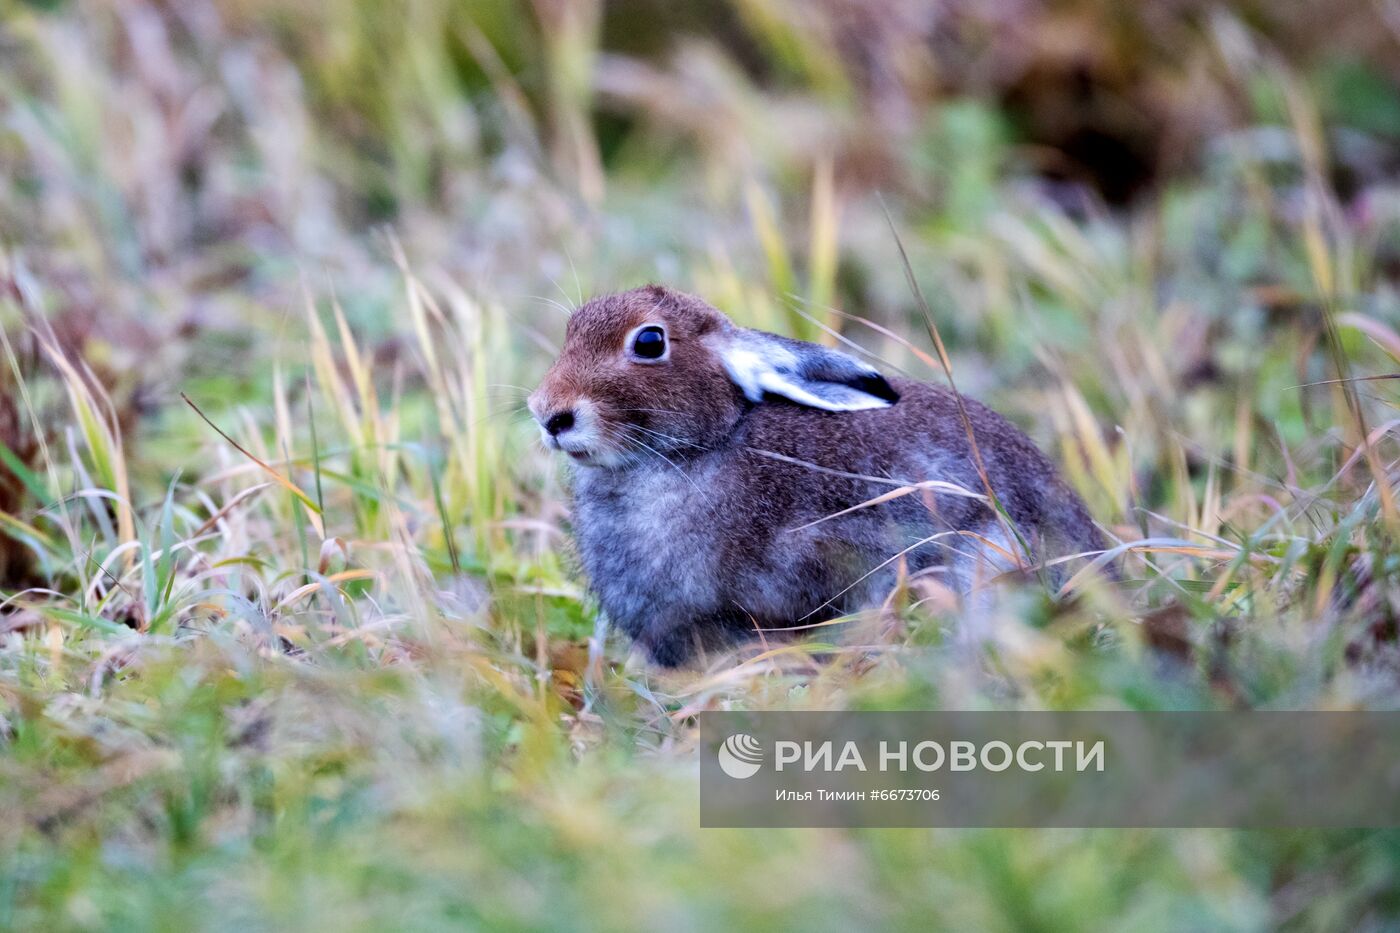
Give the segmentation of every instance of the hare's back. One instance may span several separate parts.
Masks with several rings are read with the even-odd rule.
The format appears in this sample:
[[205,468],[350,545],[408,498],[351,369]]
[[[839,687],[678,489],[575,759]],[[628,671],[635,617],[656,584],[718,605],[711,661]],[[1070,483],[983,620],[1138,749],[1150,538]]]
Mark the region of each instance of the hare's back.
[[[782,401],[766,402],[750,411],[742,438],[749,450],[777,454],[789,480],[805,468],[809,485],[838,483],[836,473],[907,482],[934,480],[953,483],[979,495],[986,491],[982,469],[1007,512],[1026,533],[1060,543],[1055,549],[1096,547],[1100,536],[1079,499],[1065,484],[1053,464],[1020,428],[992,409],[964,395],[961,400],[948,388],[896,377],[889,381],[901,397],[891,407],[851,412],[824,412]],[[939,495],[940,508],[951,510],[946,516],[969,528],[992,517],[984,506]],[[874,484],[853,493],[887,491]]]
[[737,438],[748,447],[770,451],[829,469],[895,479],[938,479],[981,483],[969,438],[968,424],[984,463],[989,466],[1030,467],[1032,475],[1055,470],[1023,432],[1000,415],[972,399],[964,397],[962,411],[952,390],[910,379],[890,379],[900,398],[890,407],[848,412],[828,412],[773,398],[751,409]]

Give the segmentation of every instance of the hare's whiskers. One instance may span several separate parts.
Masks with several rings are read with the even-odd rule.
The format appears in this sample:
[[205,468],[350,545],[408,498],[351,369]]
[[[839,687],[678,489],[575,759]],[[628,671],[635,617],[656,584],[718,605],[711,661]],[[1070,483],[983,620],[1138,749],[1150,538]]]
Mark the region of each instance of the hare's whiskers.
[[[625,442],[630,441],[638,445],[663,461],[689,482],[695,490],[703,496],[704,492],[698,484],[676,463],[635,435],[629,435],[625,433],[620,437],[614,438]],[[629,429],[636,426],[626,424],[619,426],[624,429]]]
[[683,415],[684,413],[676,410],[651,408],[617,408],[616,411],[625,412],[644,412]]
[[698,450],[703,450],[708,449],[702,446],[675,436],[638,425],[629,425],[628,427],[634,430],[639,430],[659,440],[669,442],[694,448]]

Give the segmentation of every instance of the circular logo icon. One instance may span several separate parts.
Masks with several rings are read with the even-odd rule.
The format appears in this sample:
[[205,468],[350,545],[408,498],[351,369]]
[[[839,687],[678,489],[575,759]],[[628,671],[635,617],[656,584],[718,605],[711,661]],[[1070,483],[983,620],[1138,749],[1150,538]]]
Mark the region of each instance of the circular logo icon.
[[736,779],[745,779],[751,777],[760,769],[763,758],[762,746],[756,739],[747,734],[740,733],[728,737],[718,750],[718,762],[725,774]]

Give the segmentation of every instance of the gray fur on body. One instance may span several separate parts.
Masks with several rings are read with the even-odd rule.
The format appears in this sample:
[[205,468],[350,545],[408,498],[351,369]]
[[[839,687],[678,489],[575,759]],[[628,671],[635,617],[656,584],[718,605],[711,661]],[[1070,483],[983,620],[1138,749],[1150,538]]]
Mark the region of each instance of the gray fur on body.
[[[894,585],[898,561],[878,566],[911,546],[904,559],[909,573],[942,566],[952,588],[966,593],[980,570],[1007,563],[1002,553],[959,531],[972,531],[1006,549],[1017,549],[984,499],[927,489],[831,518],[897,487],[836,474],[856,474],[906,483],[941,480],[980,496],[984,493],[954,396],[949,390],[909,380],[889,380],[901,397],[889,408],[831,413],[776,399],[748,407],[729,439],[708,450],[668,452],[624,470],[579,469],[574,479],[575,527],[584,568],[610,620],[667,666],[685,662],[699,649],[718,648],[763,629],[809,624],[878,604]],[[1076,496],[1064,486],[1052,465],[1025,435],[998,414],[970,399],[963,399],[992,487],[1024,539],[1042,554],[1060,555],[1100,549],[1100,533]]]

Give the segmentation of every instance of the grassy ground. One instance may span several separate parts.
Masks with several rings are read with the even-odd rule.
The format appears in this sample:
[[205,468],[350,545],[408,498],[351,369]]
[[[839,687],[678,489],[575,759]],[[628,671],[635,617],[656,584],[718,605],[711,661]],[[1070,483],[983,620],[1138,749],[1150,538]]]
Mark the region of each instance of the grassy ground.
[[[1047,182],[1035,126],[994,88],[928,91],[901,71],[891,92],[843,50],[836,20],[805,20],[780,3],[733,2],[643,44],[592,3],[357,4],[0,4],[0,813],[0,928],[838,928],[855,922],[957,929],[1388,928],[1400,913],[1400,835],[1379,832],[1081,831],[699,831],[694,713],[723,708],[1394,708],[1400,701],[1393,382],[1400,355],[1400,188],[1390,173],[1400,96],[1361,50],[1338,66],[1288,51],[1226,11],[1197,21],[1170,81],[1188,113],[1231,102],[1130,204],[1104,208],[1091,183]],[[791,649],[709,658],[698,671],[658,673],[603,631],[570,555],[566,468],[541,451],[521,405],[560,340],[567,309],[592,293],[657,280],[699,292],[743,322],[811,338],[832,327],[912,374],[939,379],[886,207],[950,350],[959,387],[1016,418],[1061,465],[1121,549],[1126,583],[1058,602],[1036,589],[1007,592],[984,618],[962,619],[944,592],[915,582],[877,616],[825,628]],[[899,45],[908,32],[876,22],[854,36]]]

